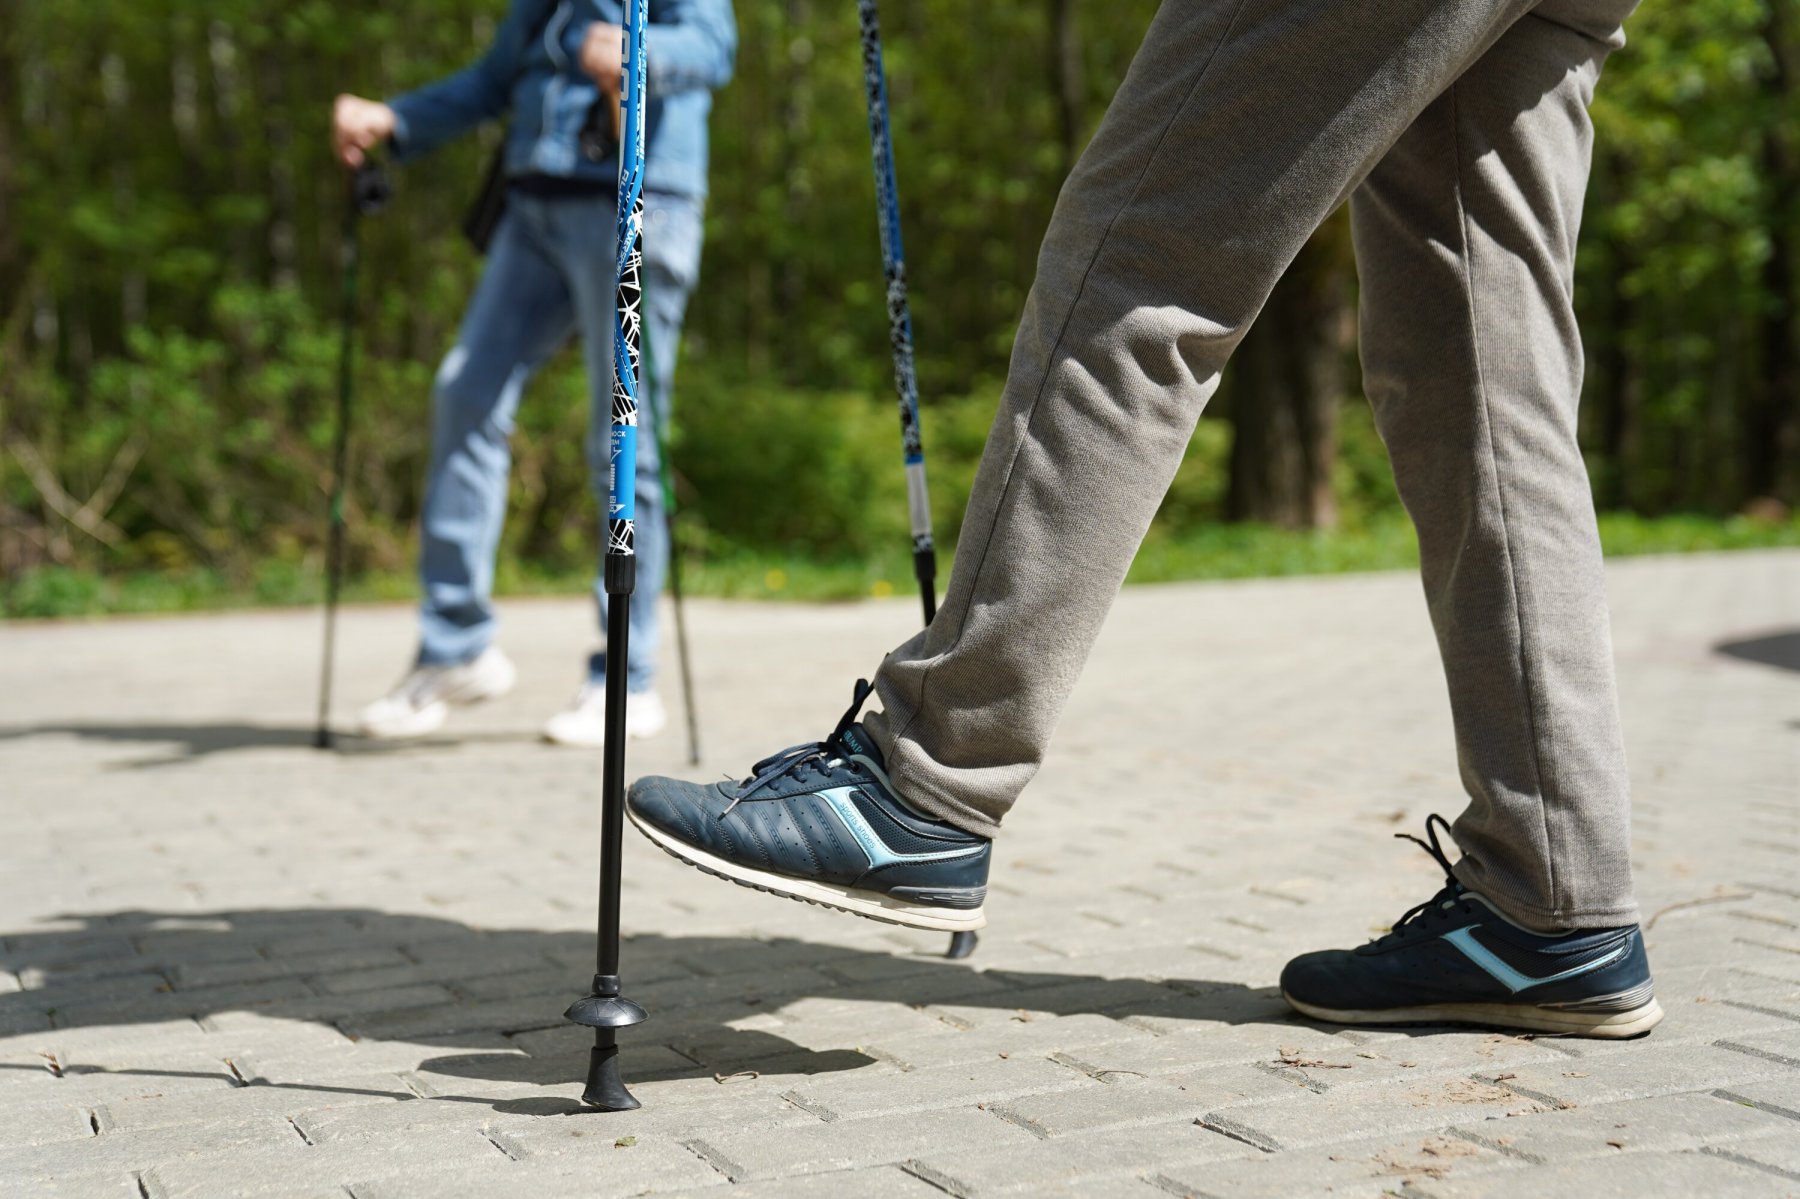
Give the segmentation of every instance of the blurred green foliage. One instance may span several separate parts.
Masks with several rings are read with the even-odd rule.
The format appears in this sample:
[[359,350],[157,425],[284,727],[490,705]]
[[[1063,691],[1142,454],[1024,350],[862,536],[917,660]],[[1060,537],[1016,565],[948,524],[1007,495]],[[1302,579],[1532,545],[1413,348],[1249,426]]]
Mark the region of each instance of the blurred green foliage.
[[[0,554],[14,610],[69,610],[125,594],[109,577],[157,571],[167,608],[228,594],[281,600],[315,585],[324,535],[335,384],[343,189],[326,144],[327,108],[338,90],[382,96],[425,82],[479,53],[502,0],[296,0],[0,0]],[[1799,109],[1795,0],[1646,0],[1598,93],[1596,166],[1576,286],[1591,358],[1583,434],[1601,504],[1641,514],[1733,513],[1766,495],[1793,502],[1800,468]],[[903,583],[904,511],[852,4],[742,4],[738,78],[718,99],[704,280],[692,306],[676,401],[677,455],[696,586],[751,593],[777,558],[820,563],[817,594]],[[1155,6],[1150,0],[1075,0],[1071,5],[890,0],[883,13],[933,497],[942,540],[953,541],[1042,235],[1072,149],[1095,125]],[[425,460],[430,375],[453,335],[479,262],[455,233],[496,131],[489,130],[402,172],[396,204],[366,225],[350,528],[352,560],[373,595],[404,586]],[[579,576],[596,547],[582,446],[587,404],[579,357],[569,353],[534,383],[521,413],[501,581],[524,589]],[[1202,423],[1135,577],[1167,577],[1234,543],[1220,530],[1231,424],[1213,415]],[[1404,538],[1382,450],[1359,399],[1348,395],[1335,472],[1344,538]],[[1766,505],[1765,535],[1789,537],[1777,506]],[[1245,542],[1245,563],[1280,565]],[[1072,36],[1074,71],[1053,50]]]

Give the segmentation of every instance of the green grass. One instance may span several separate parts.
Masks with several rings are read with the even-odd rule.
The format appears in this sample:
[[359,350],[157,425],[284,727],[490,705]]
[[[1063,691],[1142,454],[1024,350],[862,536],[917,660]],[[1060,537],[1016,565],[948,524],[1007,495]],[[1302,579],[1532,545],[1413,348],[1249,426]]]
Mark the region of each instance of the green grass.
[[[1409,569],[1417,565],[1417,549],[1410,525],[1400,513],[1389,513],[1348,529],[1320,533],[1295,532],[1254,525],[1207,525],[1176,533],[1153,531],[1135,561],[1127,582],[1138,583]],[[315,604],[323,594],[322,577],[316,566],[271,561],[244,578],[207,570],[107,574],[62,568],[36,569],[9,581],[3,597],[5,614],[12,618],[75,617]],[[738,549],[726,550],[687,564],[684,583],[687,594],[737,599],[827,602],[914,593],[910,562],[903,549],[874,559],[831,561]],[[1783,521],[1683,516],[1648,518],[1614,512],[1600,517],[1603,546],[1609,556],[1800,546],[1800,515]],[[498,573],[497,590],[502,595],[568,595],[584,593],[592,581],[585,573],[549,572],[505,562]],[[344,590],[348,602],[406,601],[417,597],[416,581],[410,574],[382,573],[357,577]]]

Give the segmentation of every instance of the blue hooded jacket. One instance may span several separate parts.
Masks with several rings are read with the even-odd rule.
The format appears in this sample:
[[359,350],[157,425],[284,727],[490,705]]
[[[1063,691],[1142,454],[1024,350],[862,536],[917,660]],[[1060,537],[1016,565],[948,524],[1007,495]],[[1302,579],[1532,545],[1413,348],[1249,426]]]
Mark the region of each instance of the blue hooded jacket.
[[[487,120],[511,113],[503,151],[506,176],[538,175],[616,183],[619,171],[616,150],[597,162],[582,155],[579,136],[601,92],[579,66],[579,51],[588,28],[593,22],[624,23],[622,0],[513,0],[485,55],[467,68],[388,102],[396,114],[393,151],[400,162],[420,156]],[[730,81],[738,39],[730,0],[649,0],[649,24],[645,30],[648,101],[646,105],[646,189],[700,198],[706,194],[710,91]]]

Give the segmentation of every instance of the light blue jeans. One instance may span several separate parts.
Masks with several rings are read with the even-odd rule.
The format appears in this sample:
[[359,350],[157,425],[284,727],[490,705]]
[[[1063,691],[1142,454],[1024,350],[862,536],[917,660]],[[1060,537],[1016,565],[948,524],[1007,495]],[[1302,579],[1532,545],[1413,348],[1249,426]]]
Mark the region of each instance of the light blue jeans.
[[[606,443],[610,418],[616,224],[614,195],[544,197],[513,192],[488,250],[486,267],[465,315],[457,343],[445,357],[434,382],[432,454],[422,521],[420,664],[456,664],[477,657],[492,641],[497,623],[491,599],[495,558],[507,504],[511,433],[525,383],[574,334],[580,334],[588,370],[591,407],[586,451],[592,485],[603,502],[608,488]],[[702,239],[701,206],[689,196],[646,194],[644,283],[649,382],[645,412],[666,430],[676,354],[687,299],[697,277]],[[670,546],[659,476],[658,440],[646,426],[638,439],[636,486],[636,588],[631,601],[628,688],[638,693],[652,686],[658,638],[656,611]],[[597,682],[604,678],[604,655],[589,659],[590,676]],[[602,632],[608,597],[596,579]]]

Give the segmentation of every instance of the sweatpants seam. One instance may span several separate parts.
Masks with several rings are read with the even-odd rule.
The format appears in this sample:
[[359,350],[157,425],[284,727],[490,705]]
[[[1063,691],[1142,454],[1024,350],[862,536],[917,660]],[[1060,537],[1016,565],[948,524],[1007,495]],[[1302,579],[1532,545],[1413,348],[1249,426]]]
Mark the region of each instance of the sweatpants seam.
[[[1249,0],[1239,0],[1233,14],[1181,103],[1173,110],[1155,146],[1147,156],[1132,192],[1111,217],[1095,248],[1063,322],[1047,356],[1044,377],[1026,415],[1026,423],[1006,470],[1006,475],[995,504],[995,514],[969,586],[969,606],[973,605],[1008,496],[1018,459],[1026,445],[1043,398],[1055,370],[1058,354],[1085,294],[1085,288],[1118,220],[1134,206],[1145,180],[1175,124],[1189,105],[1210,71],[1210,67],[1235,28]],[[920,676],[916,702],[894,738],[896,746],[903,740],[924,708],[926,693],[935,665],[927,664]],[[967,629],[966,610],[953,641],[937,658],[956,649]]]
[[1493,415],[1482,362],[1479,332],[1478,298],[1474,280],[1474,249],[1464,196],[1465,192],[1459,80],[1450,86],[1456,205],[1463,243],[1462,265],[1469,319],[1477,401],[1480,407],[1499,518],[1500,539],[1506,575],[1514,608],[1515,625],[1519,639],[1518,660],[1528,728],[1533,774],[1537,789],[1545,849],[1544,868],[1551,915],[1561,907],[1556,878],[1556,850],[1548,817],[1549,800],[1543,761],[1539,746],[1539,724],[1526,645],[1526,631],[1517,573],[1513,560],[1504,485],[1494,442]]

